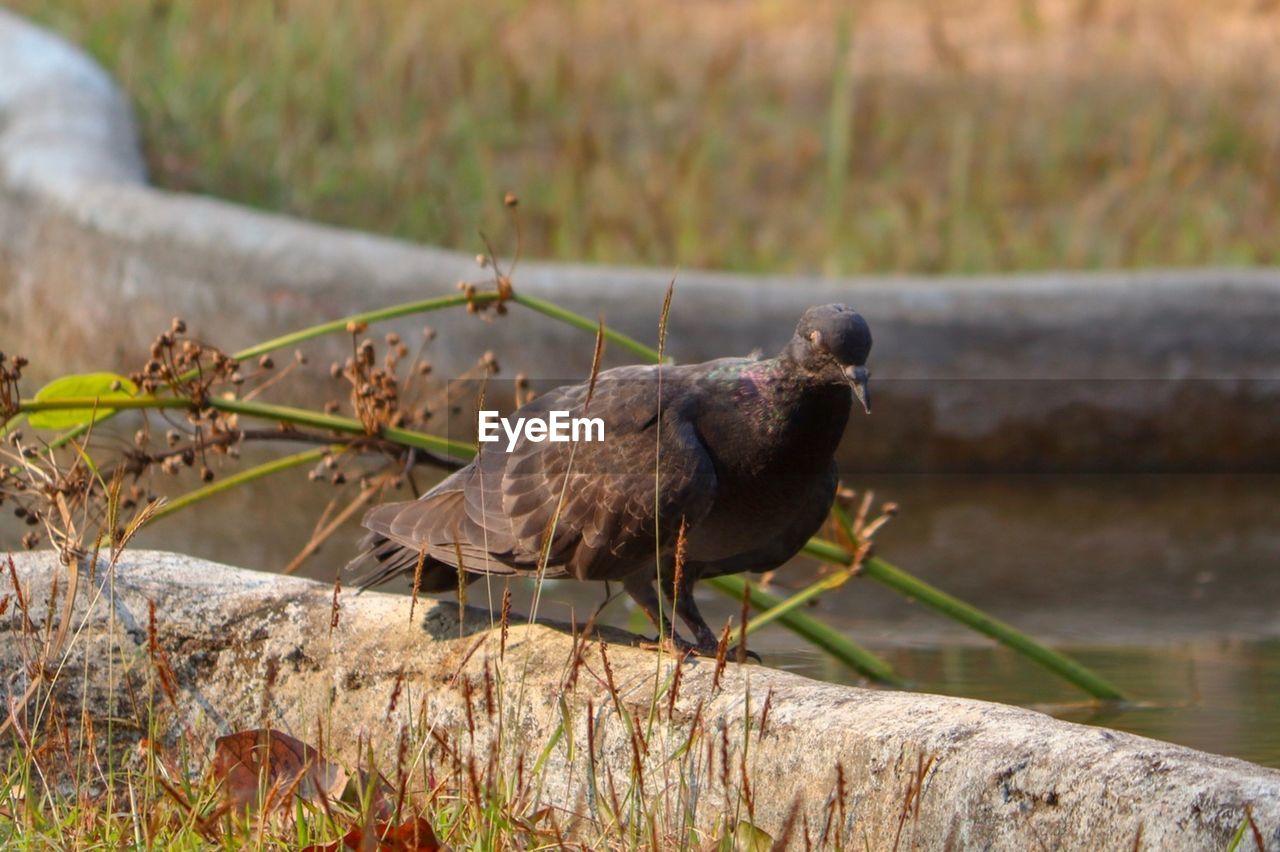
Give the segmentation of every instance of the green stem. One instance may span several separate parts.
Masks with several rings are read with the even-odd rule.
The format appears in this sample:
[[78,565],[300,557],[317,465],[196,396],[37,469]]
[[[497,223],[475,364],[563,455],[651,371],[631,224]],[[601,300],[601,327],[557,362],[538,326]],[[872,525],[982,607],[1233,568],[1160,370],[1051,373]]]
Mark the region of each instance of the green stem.
[[[345,331],[350,323],[370,323],[463,305],[469,302],[480,304],[495,301],[498,297],[497,292],[476,292],[469,297],[462,293],[416,301],[356,314],[316,325],[253,345],[232,355],[237,361],[250,359],[329,334]],[[92,424],[86,423],[69,430],[51,441],[49,445],[51,449],[57,449],[85,434]],[[96,419],[99,423],[114,416],[115,410],[140,406],[112,405],[112,411]],[[180,381],[187,381],[198,375],[194,369],[179,376]]]
[[[206,401],[209,407],[254,418],[283,422],[335,432],[358,435],[369,434],[360,420],[293,407],[227,398],[211,397]],[[192,402],[184,399],[163,397],[113,398],[103,399],[87,397],[50,400],[22,400],[19,404],[19,411],[24,413],[54,410],[89,410],[97,406],[100,410],[193,408]],[[396,427],[383,427],[377,435],[383,439],[407,446],[462,458],[469,458],[476,453],[470,445],[429,434]]]
[[469,302],[480,304],[495,301],[499,295],[494,292],[477,292],[468,297],[465,293],[416,301],[361,313],[313,326],[256,344],[231,356],[236,360],[247,360],[329,334],[345,331],[350,323],[373,323],[463,305]]
[[164,504],[148,521],[148,524],[242,484],[257,480],[281,471],[321,460],[328,454],[341,451],[341,447],[331,446],[317,448],[278,458],[243,470],[212,483],[193,490]]
[[[560,307],[540,298],[517,292],[512,296],[512,301],[594,335],[598,329],[599,323],[574,312]],[[660,353],[655,349],[643,344],[624,334],[606,327],[603,332],[605,339],[639,356],[655,363],[662,360]]]
[[825,592],[834,590],[847,583],[851,576],[849,570],[841,570],[836,573],[823,577],[801,590],[781,600],[775,605],[763,611],[748,622],[746,630],[748,635],[769,624],[786,614],[806,604]]
[[[812,644],[824,650],[842,663],[876,681],[893,686],[904,686],[903,682],[888,663],[827,625],[803,612],[786,611],[775,616],[780,623]],[[783,602],[751,585],[739,575],[724,575],[706,580],[708,584],[729,597],[740,601],[745,592],[752,607],[767,612],[776,610]]]
[[[81,410],[90,411],[95,409],[100,412],[110,412],[129,409],[172,409],[193,407],[189,401],[176,398],[165,398],[150,396],[129,397],[69,397],[47,400],[19,400],[18,413],[30,413],[46,411]],[[105,419],[105,415],[98,418],[98,423]]]
[[[219,398],[211,398],[207,401],[210,407],[255,418],[279,421],[336,432],[359,435],[368,434],[363,423],[353,418],[331,415],[300,408],[242,400]],[[471,458],[476,452],[470,445],[438,436],[397,427],[386,426],[377,433],[379,437],[399,444],[461,458]]]
[[[1083,665],[1042,645],[1015,628],[942,591],[881,559],[875,557],[863,561],[862,574],[905,595],[976,631],[993,638],[1084,690],[1095,698],[1120,701],[1127,697],[1118,689]],[[833,542],[814,537],[804,548],[805,553],[823,561],[843,565],[851,565],[852,557],[848,551]],[[843,524],[847,520],[837,513]]]

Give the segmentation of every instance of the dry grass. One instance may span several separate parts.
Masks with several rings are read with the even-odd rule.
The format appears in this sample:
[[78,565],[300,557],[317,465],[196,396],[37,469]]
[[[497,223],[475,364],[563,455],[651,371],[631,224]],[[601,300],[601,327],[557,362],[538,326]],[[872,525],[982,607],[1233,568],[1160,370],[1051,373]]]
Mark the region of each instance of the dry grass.
[[445,245],[475,249],[477,228],[497,229],[497,197],[512,188],[525,199],[527,248],[535,255],[601,261],[774,270],[965,272],[1063,267],[1276,263],[1280,218],[1280,5],[1252,0],[1207,4],[1181,0],[859,3],[848,17],[836,3],[794,4],[755,0],[731,3],[584,4],[558,0],[488,0],[478,3],[330,0],[125,2],[5,0],[88,47],[123,83],[138,106],[155,181],[165,186],[220,195],[266,208]]

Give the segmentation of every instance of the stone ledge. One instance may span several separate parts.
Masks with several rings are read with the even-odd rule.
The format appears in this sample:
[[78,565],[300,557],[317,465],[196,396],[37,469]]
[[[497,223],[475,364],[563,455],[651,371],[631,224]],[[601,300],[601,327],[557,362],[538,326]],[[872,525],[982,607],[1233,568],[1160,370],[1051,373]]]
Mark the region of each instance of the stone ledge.
[[[676,710],[665,728],[673,744],[689,737],[696,718],[715,740],[730,731],[730,759],[736,770],[745,712],[756,722],[749,743],[757,825],[777,837],[796,798],[811,825],[821,825],[838,764],[843,767],[848,813],[845,838],[874,849],[891,847],[919,760],[933,759],[922,787],[919,814],[906,820],[902,843],[925,848],[1127,848],[1140,833],[1146,849],[1224,848],[1249,807],[1265,839],[1280,845],[1280,771],[1107,729],[1066,723],[1030,710],[978,701],[831,685],[755,665],[729,666],[715,689],[712,662],[686,664]],[[260,722],[267,671],[276,672],[265,714],[275,726],[309,740],[317,718],[326,719],[326,740],[352,763],[361,737],[385,754],[394,751],[399,719],[387,723],[388,700],[403,672],[400,707],[424,708],[432,723],[445,730],[467,730],[460,680],[481,691],[486,666],[497,666],[498,639],[488,632],[488,615],[474,613],[460,629],[456,605],[421,602],[411,622],[407,597],[343,592],[340,624],[329,634],[331,588],[311,581],[263,574],[169,553],[128,552],[114,572],[80,583],[73,619],[87,619],[59,679],[67,706],[78,706],[82,683],[93,715],[107,711],[106,667],[96,664],[111,655],[122,669],[146,673],[148,607],[154,601],[157,638],[174,666],[183,717],[168,719],[170,736],[187,725],[201,741]],[[574,640],[560,628],[540,625],[512,627],[503,664],[506,672],[527,672],[519,703],[509,692],[505,717],[536,754],[562,720],[561,695],[573,712],[577,752],[562,739],[546,762],[545,803],[570,808],[591,801],[583,747],[587,701],[596,709],[597,777],[610,770],[625,779],[632,761],[628,736],[604,686],[595,645],[586,650],[586,670],[569,690],[563,689]],[[668,681],[673,663],[626,645],[627,635],[610,632],[609,658],[625,705],[647,707],[656,684]],[[37,623],[61,610],[66,571],[51,553],[15,554],[18,577]],[[18,695],[25,688],[18,612],[12,603],[0,622],[0,670],[13,672],[5,690]],[[718,766],[705,774],[696,813],[704,826],[725,812]],[[484,755],[494,723],[477,711],[474,750]],[[766,695],[771,695],[768,728],[760,735],[759,718]],[[661,748],[649,755],[650,771],[662,772]]]

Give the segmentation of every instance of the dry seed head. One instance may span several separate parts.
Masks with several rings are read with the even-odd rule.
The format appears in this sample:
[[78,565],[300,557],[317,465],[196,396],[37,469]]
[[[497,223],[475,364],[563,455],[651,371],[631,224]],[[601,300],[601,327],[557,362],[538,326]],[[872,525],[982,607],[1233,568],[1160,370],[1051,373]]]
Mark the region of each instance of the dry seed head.
[[368,328],[367,323],[353,320],[348,322],[346,325],[347,332],[354,335],[364,333]]
[[266,370],[270,370],[274,368],[274,361],[269,355],[263,355],[259,360],[258,364],[261,369]]
[[514,208],[518,205],[519,201],[518,197],[512,192],[506,192],[503,199],[504,205],[510,208]]

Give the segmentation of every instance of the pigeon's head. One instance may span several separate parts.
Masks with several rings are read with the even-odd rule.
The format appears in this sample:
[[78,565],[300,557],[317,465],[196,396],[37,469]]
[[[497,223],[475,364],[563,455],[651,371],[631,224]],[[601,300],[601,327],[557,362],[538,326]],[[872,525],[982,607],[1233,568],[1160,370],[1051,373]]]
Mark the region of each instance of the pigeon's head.
[[841,376],[847,381],[866,412],[870,413],[870,397],[868,387],[869,373],[865,365],[872,345],[872,337],[866,320],[852,308],[842,304],[832,304],[809,308],[800,320],[790,349],[793,358],[808,371],[820,375]]

